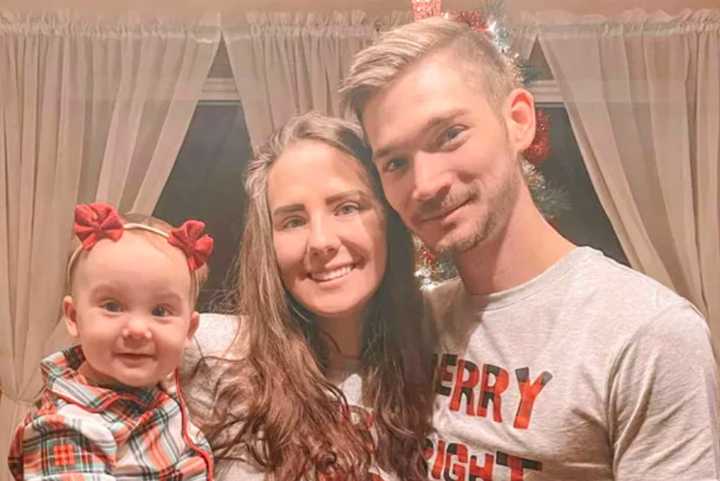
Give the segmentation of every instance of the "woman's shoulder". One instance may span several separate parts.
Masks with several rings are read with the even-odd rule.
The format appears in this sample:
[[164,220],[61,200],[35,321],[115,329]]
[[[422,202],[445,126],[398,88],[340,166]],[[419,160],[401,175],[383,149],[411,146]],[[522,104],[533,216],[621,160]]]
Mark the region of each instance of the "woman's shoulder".
[[230,348],[239,332],[241,323],[239,318],[235,315],[214,313],[202,313],[199,317],[198,327],[193,337],[193,344],[190,349],[194,349],[199,352],[200,357],[209,355],[222,357]]
[[184,351],[184,357],[180,371],[183,378],[189,378],[195,375],[198,368],[208,363],[215,365],[220,365],[225,361],[234,361],[242,359],[245,350],[243,342],[245,338],[242,333],[242,318],[235,315],[211,313],[202,313],[199,317],[198,327],[195,332],[191,341]]
[[180,379],[187,403],[195,420],[201,428],[207,420],[214,419],[221,410],[217,402],[217,396],[234,386],[239,380],[237,374],[237,361],[243,358],[243,337],[241,331],[241,319],[236,316],[220,314],[200,314],[198,327],[189,346],[185,349],[183,361],[180,370]]

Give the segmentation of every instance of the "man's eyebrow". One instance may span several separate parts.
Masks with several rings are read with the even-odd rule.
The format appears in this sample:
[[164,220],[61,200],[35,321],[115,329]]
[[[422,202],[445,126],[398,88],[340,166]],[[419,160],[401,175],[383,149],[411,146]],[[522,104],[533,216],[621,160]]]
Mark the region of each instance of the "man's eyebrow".
[[[454,118],[466,112],[468,110],[462,107],[446,111],[436,115],[427,120],[420,128],[418,132],[426,132],[434,129],[441,125],[446,124]],[[399,146],[404,143],[402,140],[396,143],[391,143],[381,147],[377,151],[373,151],[373,161],[386,157],[394,151],[399,150]]]

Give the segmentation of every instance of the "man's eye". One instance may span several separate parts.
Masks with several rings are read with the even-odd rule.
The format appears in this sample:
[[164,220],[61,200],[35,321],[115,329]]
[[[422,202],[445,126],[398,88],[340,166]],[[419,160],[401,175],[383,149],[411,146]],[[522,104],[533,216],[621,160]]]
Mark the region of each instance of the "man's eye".
[[454,126],[449,128],[445,131],[441,140],[441,143],[444,144],[451,142],[457,138],[461,134],[465,131],[465,128],[460,126]]
[[102,308],[107,311],[110,312],[116,313],[122,311],[122,307],[120,303],[116,301],[107,301],[102,304]]
[[162,317],[166,316],[170,314],[169,310],[167,309],[163,306],[155,306],[152,311],[152,315],[156,317]]

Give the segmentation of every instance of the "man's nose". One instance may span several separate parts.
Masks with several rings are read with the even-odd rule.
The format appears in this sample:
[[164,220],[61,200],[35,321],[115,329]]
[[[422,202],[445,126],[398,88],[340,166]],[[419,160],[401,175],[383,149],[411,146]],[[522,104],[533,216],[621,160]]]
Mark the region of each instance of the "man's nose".
[[412,194],[413,201],[423,203],[441,196],[447,194],[451,184],[450,174],[444,167],[442,160],[437,154],[422,151],[418,151],[415,155],[412,163],[414,184]]

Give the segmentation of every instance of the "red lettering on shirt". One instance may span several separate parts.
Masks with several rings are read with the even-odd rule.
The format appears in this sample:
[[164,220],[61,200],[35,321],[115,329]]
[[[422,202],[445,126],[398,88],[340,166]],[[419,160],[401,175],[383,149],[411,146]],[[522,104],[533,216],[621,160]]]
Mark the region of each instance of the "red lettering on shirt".
[[[450,404],[450,409],[454,411],[459,411],[462,397],[466,399],[466,413],[471,416],[475,415],[474,388],[477,386],[479,378],[479,369],[475,363],[461,359],[458,359],[452,398]],[[467,371],[467,376],[464,375]]]
[[[462,443],[449,442],[438,438],[436,443],[428,439],[425,444],[426,459],[432,468],[429,474],[430,479],[449,481],[493,481],[493,479],[506,479],[509,473],[511,481],[524,481],[526,472],[530,470],[537,471],[542,471],[542,463],[498,451],[494,455],[490,453],[473,453],[468,446]],[[481,466],[478,462],[481,458],[484,462]]]
[[[508,372],[504,369],[490,364],[485,364],[483,368],[481,386],[481,397],[477,412],[478,416],[486,417],[488,406],[491,400],[493,404],[493,419],[497,422],[502,422],[501,401],[501,394],[507,389],[509,382]],[[495,380],[492,384],[490,381],[491,374]]]
[[513,426],[519,429],[528,429],[530,422],[534,403],[537,397],[547,383],[552,379],[552,375],[548,372],[544,372],[531,384],[529,381],[529,368],[516,369],[516,376],[518,380],[521,398],[515,418]]

